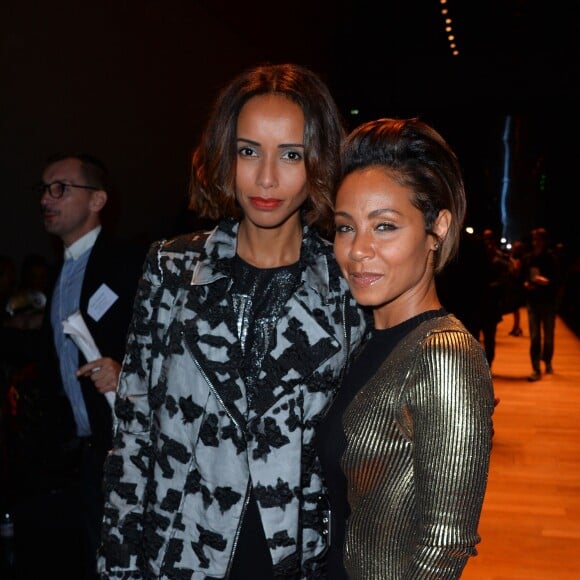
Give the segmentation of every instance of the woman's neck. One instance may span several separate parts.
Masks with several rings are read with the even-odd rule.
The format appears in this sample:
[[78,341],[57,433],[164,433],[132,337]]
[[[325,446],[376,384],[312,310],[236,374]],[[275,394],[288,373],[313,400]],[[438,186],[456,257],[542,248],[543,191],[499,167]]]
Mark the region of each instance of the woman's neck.
[[293,264],[299,260],[302,240],[302,226],[299,220],[292,223],[288,223],[276,228],[260,228],[243,219],[238,229],[237,242],[237,253],[244,261],[258,268],[273,268]]

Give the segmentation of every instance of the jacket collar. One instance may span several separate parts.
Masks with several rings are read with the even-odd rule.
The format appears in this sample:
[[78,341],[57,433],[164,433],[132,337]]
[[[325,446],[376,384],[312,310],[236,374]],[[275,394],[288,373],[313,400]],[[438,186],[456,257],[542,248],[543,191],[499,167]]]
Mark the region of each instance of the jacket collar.
[[[239,222],[231,219],[221,221],[211,234],[207,241],[203,251],[194,268],[191,281],[191,285],[203,285],[210,284],[224,277],[231,278],[232,260],[235,256],[237,247],[237,234],[239,227]],[[325,242],[308,225],[303,225],[303,235],[300,260],[302,284],[309,284],[309,287],[324,299],[329,293],[328,249]]]

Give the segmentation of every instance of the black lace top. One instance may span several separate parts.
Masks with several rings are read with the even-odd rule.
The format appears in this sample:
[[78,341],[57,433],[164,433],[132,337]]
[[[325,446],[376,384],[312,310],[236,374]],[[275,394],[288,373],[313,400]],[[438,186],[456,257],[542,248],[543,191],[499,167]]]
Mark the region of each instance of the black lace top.
[[233,277],[232,296],[238,322],[238,333],[242,348],[243,360],[241,372],[247,387],[249,406],[253,406],[259,395],[255,390],[256,378],[261,366],[265,354],[270,348],[270,343],[277,321],[283,313],[283,307],[293,293],[300,278],[300,274],[298,262],[292,265],[265,269],[254,267],[236,255],[233,265]]
[[[252,266],[236,255],[233,265],[233,276],[232,297],[238,323],[238,334],[242,345],[243,359],[241,373],[247,388],[248,408],[258,408],[261,399],[268,399],[268,393],[260,393],[256,388],[256,379],[263,361],[264,353],[268,351],[277,321],[283,314],[284,306],[294,291],[300,279],[299,263],[281,267],[264,269]],[[252,578],[254,580],[269,580],[272,576],[272,564],[253,493],[246,510],[230,576],[231,580]]]

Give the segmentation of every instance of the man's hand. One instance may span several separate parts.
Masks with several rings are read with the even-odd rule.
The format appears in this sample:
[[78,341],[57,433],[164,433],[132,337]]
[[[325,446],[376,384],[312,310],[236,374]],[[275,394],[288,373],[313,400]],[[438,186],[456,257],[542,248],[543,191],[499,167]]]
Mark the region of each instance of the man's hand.
[[76,373],[77,377],[87,376],[91,378],[97,390],[102,394],[110,391],[115,392],[117,387],[121,366],[117,361],[109,357],[103,357],[87,363],[79,368]]

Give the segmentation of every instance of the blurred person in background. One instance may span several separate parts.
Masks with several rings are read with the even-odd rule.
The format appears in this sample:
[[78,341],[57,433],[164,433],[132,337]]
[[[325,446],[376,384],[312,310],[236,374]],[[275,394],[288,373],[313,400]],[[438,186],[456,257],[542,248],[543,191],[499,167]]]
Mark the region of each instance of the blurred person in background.
[[21,267],[18,286],[16,290],[9,298],[6,308],[9,318],[6,322],[8,326],[16,328],[39,328],[42,323],[47,299],[50,267],[48,260],[43,255],[31,253],[24,257]]
[[524,278],[523,261],[526,249],[524,244],[520,239],[513,242],[509,253],[510,265],[510,274],[508,286],[506,293],[506,300],[504,312],[512,314],[512,327],[509,333],[512,336],[522,336],[523,332],[521,325],[520,309],[525,306],[525,297]]
[[483,309],[481,335],[488,363],[491,367],[495,357],[497,327],[503,317],[505,300],[510,278],[511,265],[508,256],[500,249],[493,230],[485,229],[482,235],[487,254],[488,268],[488,276]]
[[560,267],[557,257],[551,249],[548,231],[541,226],[532,230],[530,234],[531,249],[524,257],[523,272],[530,337],[530,356],[532,367],[532,373],[528,376],[528,381],[536,381],[541,379],[542,375],[541,361],[544,365],[545,374],[550,374],[554,373],[553,364],[555,330],[560,284]]
[[[37,385],[38,399],[35,406],[39,423],[35,427],[36,440],[29,443],[28,450],[36,450],[39,462],[22,457],[21,469],[30,485],[47,485],[52,498],[57,494],[63,507],[54,531],[45,530],[46,522],[30,524],[33,533],[42,533],[42,543],[37,550],[52,546],[42,553],[51,558],[60,578],[91,580],[96,578],[96,556],[103,514],[103,462],[112,445],[112,410],[105,394],[116,390],[134,298],[144,259],[144,249],[105,230],[100,219],[105,206],[116,193],[105,164],[99,159],[87,153],[64,153],[50,157],[42,170],[42,181],[38,188],[40,207],[46,231],[62,241],[62,259],[51,273],[45,315],[40,329],[1,329],[2,356],[23,365],[31,363],[36,375],[28,378]],[[76,312],[80,312],[101,354],[99,358],[87,361],[63,328],[63,321]],[[69,517],[77,528],[75,540],[80,544],[74,548],[61,541],[57,543],[59,526]],[[47,566],[42,558],[31,558],[21,563],[30,566]],[[46,467],[39,478],[39,466]],[[72,563],[80,560],[79,570]]]

